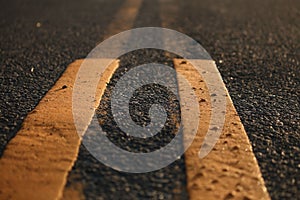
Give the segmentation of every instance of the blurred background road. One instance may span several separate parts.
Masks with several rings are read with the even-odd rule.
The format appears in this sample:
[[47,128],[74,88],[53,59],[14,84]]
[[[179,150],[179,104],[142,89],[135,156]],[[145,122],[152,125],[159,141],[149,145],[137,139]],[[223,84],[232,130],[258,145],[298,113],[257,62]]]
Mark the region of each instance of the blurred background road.
[[[249,0],[245,1],[237,0],[184,1],[174,0],[165,0],[141,1],[132,24],[127,21],[122,22],[122,9],[126,8],[126,1],[116,0],[107,1],[101,0],[43,0],[39,1],[33,0],[22,1],[18,0],[5,1],[1,0],[0,5],[0,151],[2,155],[7,143],[18,131],[24,118],[31,111],[64,71],[68,64],[79,58],[83,58],[100,42],[109,36],[120,31],[136,27],[154,26],[170,28],[181,32],[197,40],[210,54],[216,62],[250,139],[268,190],[272,199],[297,199],[300,195],[300,105],[299,101],[300,87],[300,0]],[[123,195],[123,199],[144,198],[186,198],[183,158],[177,161],[171,166],[153,174],[133,176],[116,172],[98,163],[81,146],[78,160],[68,178],[67,188],[74,183],[83,181],[86,185],[84,195],[88,198],[113,198],[117,195]]]

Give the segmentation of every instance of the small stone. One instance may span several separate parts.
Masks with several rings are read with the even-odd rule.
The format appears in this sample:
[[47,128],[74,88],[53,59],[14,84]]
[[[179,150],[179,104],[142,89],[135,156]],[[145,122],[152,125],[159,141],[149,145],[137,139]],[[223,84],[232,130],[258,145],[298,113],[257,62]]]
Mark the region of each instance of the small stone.
[[236,145],[232,147],[232,151],[233,150],[236,151],[234,150],[239,150],[239,146]]
[[187,64],[187,62],[186,61],[182,61],[181,60],[180,65],[183,64]]
[[43,25],[39,22],[37,22],[36,25],[37,28],[39,28]]
[[206,100],[202,98],[199,100],[199,103],[204,102],[206,102]]
[[219,181],[215,179],[214,180],[213,179],[211,183],[214,184],[218,183]]
[[230,133],[226,133],[225,136],[227,137],[231,137],[233,135]]
[[216,126],[212,128],[209,130],[215,131],[219,130],[219,127]]
[[246,196],[244,196],[243,200],[251,200],[251,198]]
[[224,200],[229,200],[234,198],[233,192],[232,194],[231,192],[229,193],[225,196]]

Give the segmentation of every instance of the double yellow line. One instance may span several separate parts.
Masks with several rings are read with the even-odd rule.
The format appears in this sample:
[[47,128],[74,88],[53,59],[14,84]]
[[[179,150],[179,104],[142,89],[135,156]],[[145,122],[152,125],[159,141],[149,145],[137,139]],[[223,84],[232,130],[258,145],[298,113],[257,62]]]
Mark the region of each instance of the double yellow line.
[[[0,199],[77,199],[84,198],[82,191],[71,188],[63,192],[68,173],[71,169],[77,157],[80,141],[74,125],[72,113],[72,88],[82,60],[77,60],[69,66],[61,77],[40,102],[38,106],[26,117],[20,130],[14,138],[8,144],[0,161]],[[190,64],[181,60],[174,60],[175,70],[185,76],[192,85],[198,98],[201,113],[199,121],[200,125],[196,136],[192,144],[185,154],[185,158],[187,174],[187,187],[190,199],[269,199],[258,165],[246,133],[228,94],[227,96],[226,119],[222,135],[211,153],[203,159],[199,160],[198,153],[208,127],[210,116],[210,98],[204,81],[194,70]],[[121,9],[116,13],[113,21],[107,29],[107,35],[111,35],[131,28],[136,17],[142,0],[127,0]],[[99,101],[106,86],[119,63],[114,62],[102,76],[98,88]],[[165,16],[161,10],[161,17],[166,27],[170,21],[170,12]],[[161,9],[168,9],[166,2],[161,0]],[[188,126],[188,116],[182,116],[184,125]],[[171,12],[176,12],[176,6],[172,5]]]

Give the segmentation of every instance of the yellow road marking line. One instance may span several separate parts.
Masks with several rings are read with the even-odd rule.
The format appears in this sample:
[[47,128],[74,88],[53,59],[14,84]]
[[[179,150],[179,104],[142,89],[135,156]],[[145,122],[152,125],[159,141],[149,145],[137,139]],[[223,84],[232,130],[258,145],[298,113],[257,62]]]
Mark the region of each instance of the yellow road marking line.
[[178,22],[179,9],[181,8],[172,0],[159,0],[159,3],[161,23],[162,27],[166,28],[175,29],[178,31],[181,31],[177,25],[176,27],[176,23]]
[[[107,39],[109,37],[119,33],[123,31],[128,30],[133,27],[134,23],[142,2],[142,0],[126,0],[118,12],[115,13],[112,21],[106,29],[103,40]],[[65,187],[63,193],[63,199],[74,199],[75,197],[78,199],[82,199],[83,197],[83,192],[82,190],[83,186],[80,182],[76,184],[72,183],[69,187]],[[97,96],[96,99],[96,104],[101,101],[101,96]],[[83,119],[87,120],[90,118],[84,118]]]
[[126,30],[130,29],[134,25],[134,21],[137,15],[142,2],[142,0],[126,0],[124,3],[124,4],[118,12],[114,14],[113,19],[113,20],[107,28],[106,27],[105,35],[104,39],[105,39],[111,36],[119,33]]
[[[199,159],[199,151],[209,126],[210,119],[211,115],[210,98],[207,87],[204,80],[190,64],[183,60],[175,58],[174,62],[176,71],[185,77],[192,86],[198,98],[200,111],[199,128],[192,144],[185,153],[185,159],[187,174],[187,187],[189,194],[191,200],[202,199],[270,199],[260,172],[258,164],[246,133],[232,102],[228,93],[226,98],[227,100],[225,122],[223,130],[219,140],[211,152],[204,159]],[[188,116],[182,116],[183,124],[188,124]],[[179,84],[179,96],[180,90],[184,90]],[[212,61],[203,61],[203,64],[205,64]],[[224,84],[225,91],[226,89]]]
[[[34,110],[27,116],[20,131],[9,143],[0,161],[0,171],[1,175],[0,188],[0,199],[57,199],[61,197],[67,174],[71,168],[77,156],[80,141],[73,123],[72,112],[72,89],[76,75],[82,60],[78,60],[70,65],[62,76]],[[189,194],[191,199],[237,199],[242,198],[247,199],[269,199],[261,174],[248,139],[228,94],[227,101],[227,108],[225,126],[222,134],[213,151],[201,161],[197,155],[208,127],[210,116],[210,100],[206,85],[201,78],[189,64],[178,59],[174,61],[176,71],[185,76],[193,86],[198,97],[200,110],[200,127],[194,141],[185,154]],[[99,85],[96,96],[98,101],[104,91],[106,84],[118,66],[115,61],[102,76]],[[63,198],[82,198],[82,193],[74,190],[66,190]],[[183,123],[187,124],[188,116],[182,116]]]
[[[77,72],[81,64],[82,60],[77,60],[68,67],[62,76],[40,102],[36,108],[27,116],[22,125],[22,127],[15,137],[9,142],[0,161],[0,199],[57,199],[61,198],[67,175],[76,159],[80,142],[77,132],[75,128],[72,113],[72,90]],[[102,75],[100,79],[96,96],[101,96],[104,91],[106,84],[118,66],[118,62],[113,62]],[[91,59],[84,62],[94,62]]]

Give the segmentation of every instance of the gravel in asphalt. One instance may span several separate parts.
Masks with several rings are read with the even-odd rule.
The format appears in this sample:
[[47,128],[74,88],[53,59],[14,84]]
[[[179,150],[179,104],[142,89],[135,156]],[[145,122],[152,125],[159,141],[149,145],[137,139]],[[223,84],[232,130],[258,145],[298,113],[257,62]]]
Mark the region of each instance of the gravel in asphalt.
[[[300,163],[299,152],[300,115],[299,102],[300,85],[299,46],[300,31],[299,26],[300,12],[300,3],[296,0],[286,0],[244,1],[232,0],[190,1],[186,2],[175,0],[174,4],[180,7],[180,13],[173,17],[176,23],[169,24],[168,27],[185,33],[200,42],[216,61],[231,96],[248,134],[252,144],[268,189],[272,199],[295,199],[300,195],[299,182],[300,178],[299,167]],[[105,1],[101,0],[73,1],[68,0],[64,1],[53,0],[49,1],[17,1],[1,1],[0,24],[0,95],[0,152],[2,153],[7,142],[16,134],[28,112],[33,109],[65,69],[67,65],[76,59],[85,57],[104,36],[105,29],[112,20],[111,16],[123,5],[120,0]],[[144,1],[134,26],[160,26],[160,22],[156,2]],[[82,147],[79,156],[79,161],[85,156],[87,161],[83,168],[93,165],[92,159],[85,155]],[[107,168],[106,179],[93,185],[100,188],[105,186],[112,172]],[[172,177],[171,173],[158,176]],[[155,183],[154,188],[164,188]],[[119,183],[115,183],[116,187],[120,187]]]
[[[178,131],[180,120],[179,102],[176,97],[176,95],[159,85],[154,84],[148,85],[136,91],[131,98],[129,105],[129,111],[132,118],[136,123],[142,126],[149,124],[149,109],[152,104],[159,103],[164,106],[168,116],[163,129],[153,137],[145,139],[133,137],[122,131],[112,116],[111,105],[112,92],[120,78],[127,72],[135,67],[140,65],[154,62],[173,66],[172,56],[165,57],[163,51],[150,49],[131,52],[120,57],[120,65],[108,84],[96,113],[103,131],[105,131],[110,142],[127,151],[138,153],[139,152],[151,152],[163,147],[170,142]],[[83,192],[87,199],[95,199],[99,198],[108,199],[145,199],[187,199],[185,166],[183,156],[177,160],[171,165],[159,170],[151,172],[139,174],[135,174],[116,171],[104,165],[93,157],[83,145],[81,145],[79,156],[68,178],[67,188],[74,184],[82,184]],[[177,84],[175,74],[165,74],[167,81],[176,88]],[[93,134],[84,137],[84,140],[91,140],[95,141]],[[120,164],[127,159],[127,158],[119,159]],[[132,166],[140,164],[133,161]],[[106,156],[119,156],[110,154]],[[94,142],[85,141],[90,144]],[[95,147],[100,144],[102,143],[97,143]]]

